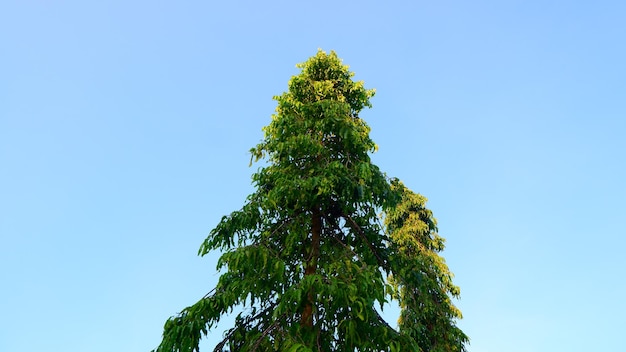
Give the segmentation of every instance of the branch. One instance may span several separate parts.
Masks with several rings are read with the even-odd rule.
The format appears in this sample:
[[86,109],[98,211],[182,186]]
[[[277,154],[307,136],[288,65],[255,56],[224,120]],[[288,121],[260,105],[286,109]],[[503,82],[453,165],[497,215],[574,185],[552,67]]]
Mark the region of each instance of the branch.
[[215,346],[214,352],[223,351],[224,346],[233,335],[237,331],[241,328],[246,326],[263,315],[269,310],[274,308],[276,305],[276,303],[272,303],[272,304],[254,316],[246,318],[244,323],[241,324],[230,330],[229,334],[219,343]]
[[267,336],[270,332],[276,328],[279,321],[287,315],[285,314],[284,314],[266,328],[263,332],[261,336],[256,340],[254,345],[252,349],[252,351],[256,351],[263,338]]
[[[348,245],[339,239],[335,233],[331,233],[331,237],[338,243],[347,250],[362,263],[362,268],[363,268],[367,265],[365,261],[363,260],[359,254],[354,251],[352,247]],[[341,230],[337,224],[332,224],[334,228],[338,230],[338,231],[342,231]]]
[[342,213],[342,215],[341,216],[348,220],[351,226],[360,236],[367,245],[372,253],[376,258],[379,266],[383,268],[386,268],[385,262],[379,255],[376,250],[373,246],[367,239],[367,238],[362,230],[358,224],[348,215]]

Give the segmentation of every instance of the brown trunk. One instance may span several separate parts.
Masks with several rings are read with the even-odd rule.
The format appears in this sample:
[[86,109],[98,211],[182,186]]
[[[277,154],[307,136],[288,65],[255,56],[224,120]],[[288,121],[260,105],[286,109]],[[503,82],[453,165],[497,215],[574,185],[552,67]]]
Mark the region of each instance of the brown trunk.
[[[311,240],[311,245],[307,261],[305,265],[305,271],[304,273],[305,277],[316,273],[320,247],[320,240],[322,224],[320,210],[316,208],[312,213]],[[307,293],[307,301],[304,307],[301,318],[301,324],[310,328],[313,328],[313,310],[315,302],[313,289]]]

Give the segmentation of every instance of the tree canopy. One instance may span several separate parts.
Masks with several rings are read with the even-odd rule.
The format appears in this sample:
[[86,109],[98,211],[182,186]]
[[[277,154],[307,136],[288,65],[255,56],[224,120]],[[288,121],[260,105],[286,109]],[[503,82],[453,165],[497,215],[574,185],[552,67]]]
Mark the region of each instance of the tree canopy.
[[[469,338],[455,325],[461,314],[451,300],[460,294],[440,253],[444,247],[444,239],[437,234],[437,225],[424,197],[411,191],[397,179],[387,177],[369,158],[378,147],[369,137],[370,129],[358,113],[370,104],[374,91],[365,88],[363,82],[353,80],[353,74],[334,52],[320,52],[298,66],[302,71],[288,82],[288,91],[274,98],[278,105],[269,125],[264,128],[265,137],[251,152],[253,161],[264,160],[268,163],[251,176],[256,191],[249,195],[242,208],[222,218],[200,247],[199,254],[203,256],[216,249],[222,252],[216,269],[223,271],[215,288],[199,301],[167,320],[158,352],[199,351],[199,340],[213,329],[222,316],[233,311],[238,312],[234,326],[225,332],[215,351],[464,351]],[[398,300],[401,311],[396,329],[388,324],[378,312],[388,300]]]

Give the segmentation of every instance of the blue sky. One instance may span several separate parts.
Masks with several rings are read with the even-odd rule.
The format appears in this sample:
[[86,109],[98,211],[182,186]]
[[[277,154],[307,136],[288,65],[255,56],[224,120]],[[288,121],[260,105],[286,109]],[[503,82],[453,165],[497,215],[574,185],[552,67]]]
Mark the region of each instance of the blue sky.
[[[251,188],[248,150],[262,138],[261,128],[268,123],[276,103],[270,98],[285,91],[290,77],[298,72],[295,66],[321,49],[334,50],[368,87],[377,89],[373,108],[363,113],[381,150],[372,157],[380,168],[428,198],[448,245],[444,255],[463,293],[458,305],[466,317],[459,323],[471,339],[470,352],[625,351],[626,284],[624,279],[626,146],[626,3],[619,1],[460,1],[258,2],[72,1],[10,0],[0,3],[0,293],[0,351],[147,351],[159,344],[164,320],[209,291],[218,279],[214,269],[218,252],[201,259],[195,255],[201,242],[220,217],[240,208]],[[216,330],[203,345],[207,351],[222,334]]]

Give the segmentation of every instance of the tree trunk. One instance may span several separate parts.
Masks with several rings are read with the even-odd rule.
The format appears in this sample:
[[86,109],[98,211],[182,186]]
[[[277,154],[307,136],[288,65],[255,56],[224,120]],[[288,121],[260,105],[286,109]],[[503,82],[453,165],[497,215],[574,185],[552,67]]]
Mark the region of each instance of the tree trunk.
[[[305,270],[304,275],[306,276],[315,274],[316,272],[320,248],[320,240],[322,225],[321,215],[319,209],[315,208],[312,212],[311,241],[311,245],[307,261],[305,265]],[[307,301],[304,307],[301,318],[301,325],[311,328],[313,327],[313,313],[315,301],[314,292],[312,288],[307,295]]]

